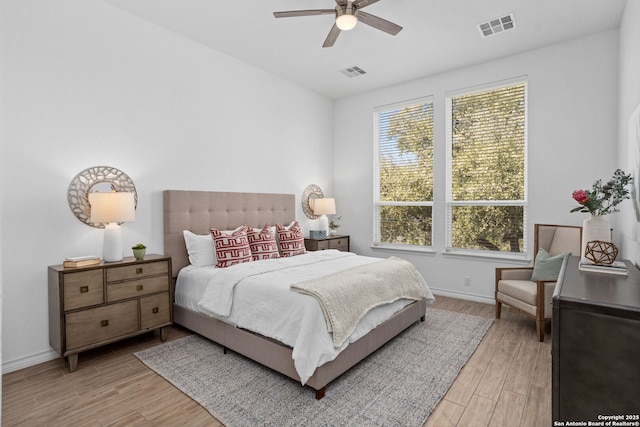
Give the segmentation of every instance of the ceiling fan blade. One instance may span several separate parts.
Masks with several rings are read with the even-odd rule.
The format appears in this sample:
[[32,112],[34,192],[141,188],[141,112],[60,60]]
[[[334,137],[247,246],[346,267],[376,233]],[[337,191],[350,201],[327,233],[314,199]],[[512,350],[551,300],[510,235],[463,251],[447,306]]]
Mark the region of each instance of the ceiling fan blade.
[[379,1],[380,0],[357,0],[353,2],[353,6],[354,6],[359,9],[360,9],[375,3]]
[[358,10],[357,15],[358,20],[368,25],[392,35],[395,35],[400,32],[403,28],[396,24],[371,14]]
[[328,47],[332,47],[337,39],[341,31],[337,26],[338,25],[334,24],[329,33],[322,47],[324,48]]
[[335,9],[315,9],[313,10],[307,10],[287,11],[275,12],[273,13],[276,18],[293,17],[305,16],[322,15],[331,14],[335,15],[336,12]]

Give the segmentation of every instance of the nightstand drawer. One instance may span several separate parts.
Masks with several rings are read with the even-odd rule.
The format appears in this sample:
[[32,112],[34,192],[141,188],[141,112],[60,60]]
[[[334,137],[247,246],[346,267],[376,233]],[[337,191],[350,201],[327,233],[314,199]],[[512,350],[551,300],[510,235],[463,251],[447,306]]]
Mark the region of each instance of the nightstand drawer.
[[321,239],[305,238],[304,240],[306,251],[318,251],[330,249],[334,249],[342,251],[349,251],[350,249],[349,240],[350,236],[346,235],[334,235]]
[[338,238],[332,239],[328,241],[330,250],[331,249],[336,249],[341,250],[348,251],[349,242],[349,238],[345,237],[346,238]]
[[323,241],[317,241],[315,245],[315,249],[313,249],[319,251],[322,250],[326,250],[330,248],[329,241],[325,240],[321,240]]
[[107,284],[107,302],[111,302],[120,300],[169,290],[169,281],[168,276],[164,275],[165,276],[158,276],[145,278],[137,280]]
[[66,274],[65,277],[63,294],[65,311],[104,303],[103,286],[103,274],[102,270],[92,270]]
[[67,351],[84,347],[124,335],[132,333],[138,330],[138,300],[134,300],[125,302],[72,313],[66,314],[66,347]]
[[163,293],[145,297],[140,299],[141,325],[141,329],[150,329],[159,325],[165,324],[170,322],[170,314],[169,293]]
[[162,274],[167,275],[169,269],[169,265],[167,261],[161,262],[143,263],[107,269],[107,282],[111,282],[134,279],[142,277],[158,275]]

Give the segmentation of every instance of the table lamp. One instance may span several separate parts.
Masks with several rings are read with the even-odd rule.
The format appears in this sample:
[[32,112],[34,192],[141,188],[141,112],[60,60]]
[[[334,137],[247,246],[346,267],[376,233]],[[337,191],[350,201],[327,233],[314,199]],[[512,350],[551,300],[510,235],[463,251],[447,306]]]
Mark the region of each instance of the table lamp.
[[313,206],[313,211],[315,215],[320,215],[319,220],[319,229],[324,231],[328,234],[328,228],[329,223],[328,219],[326,215],[332,215],[336,213],[335,200],[334,198],[318,198],[314,199]]
[[105,227],[103,247],[103,258],[105,262],[115,262],[123,260],[123,245],[121,229],[119,223],[135,220],[135,196],[133,192],[97,192],[89,194],[89,203],[91,207],[90,221],[93,223],[106,223]]

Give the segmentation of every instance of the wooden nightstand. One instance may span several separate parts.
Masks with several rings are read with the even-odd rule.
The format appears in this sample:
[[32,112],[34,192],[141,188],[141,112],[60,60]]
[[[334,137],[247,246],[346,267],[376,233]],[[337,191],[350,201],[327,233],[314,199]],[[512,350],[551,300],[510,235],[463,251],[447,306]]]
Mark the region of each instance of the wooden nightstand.
[[156,329],[160,330],[161,341],[165,341],[166,337],[163,327],[172,324],[171,258],[158,255],[148,255],[140,262],[131,257],[126,257],[120,262],[106,263],[80,268],[65,268],[61,265],[49,266],[48,271],[49,315],[49,326],[50,344],[60,355],[67,358],[70,372],[76,371],[79,353],[97,347]]
[[320,239],[315,239],[305,238],[304,240],[306,249],[309,251],[314,251],[330,249],[336,249],[342,251],[349,251],[349,235],[335,235]]

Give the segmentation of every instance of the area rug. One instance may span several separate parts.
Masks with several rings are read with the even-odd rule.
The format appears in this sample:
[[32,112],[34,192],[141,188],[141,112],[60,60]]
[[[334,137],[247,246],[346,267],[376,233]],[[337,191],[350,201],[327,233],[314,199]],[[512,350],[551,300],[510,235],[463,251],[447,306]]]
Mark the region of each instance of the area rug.
[[491,319],[431,308],[427,308],[426,322],[418,322],[356,366],[328,385],[324,399],[316,400],[312,389],[230,351],[224,355],[221,347],[197,335],[192,335],[135,353],[142,362],[201,405],[226,427],[272,426],[422,426],[474,351],[492,323]]

